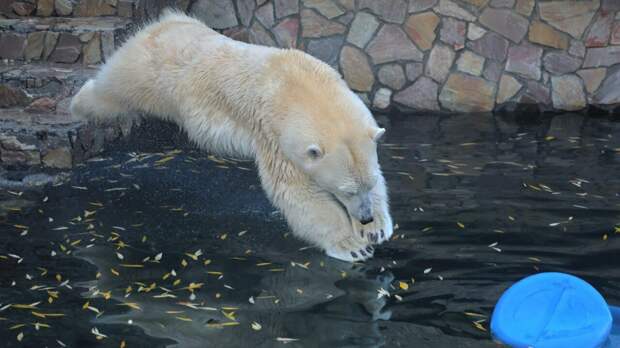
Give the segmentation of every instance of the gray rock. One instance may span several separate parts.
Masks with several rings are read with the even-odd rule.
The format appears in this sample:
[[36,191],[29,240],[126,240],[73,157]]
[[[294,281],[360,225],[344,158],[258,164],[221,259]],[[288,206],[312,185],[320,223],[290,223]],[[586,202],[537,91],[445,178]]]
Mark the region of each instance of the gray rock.
[[405,85],[406,81],[405,72],[401,65],[395,64],[382,65],[377,74],[379,81],[386,86],[394,90],[399,90]]
[[42,59],[47,60],[55,48],[59,37],[59,33],[55,32],[48,31],[45,36],[44,43],[44,48],[43,52]]
[[358,0],[358,9],[368,9],[382,19],[387,22],[399,24],[403,23],[406,17],[408,4],[403,0]]
[[313,39],[309,41],[307,48],[307,52],[313,56],[325,62],[331,66],[337,69],[338,61],[338,55],[343,45],[344,41],[344,37],[340,35],[326,38],[317,39]]
[[275,35],[276,41],[280,47],[289,48],[293,48],[297,47],[297,38],[299,30],[299,18],[287,18],[281,21],[277,26],[272,29],[273,34]]
[[21,89],[8,86],[4,84],[0,84],[0,108],[6,108],[18,106],[27,106],[30,102],[30,97]]
[[54,62],[63,63],[73,63],[77,61],[80,55],[82,45],[80,41],[78,36],[72,34],[66,33],[61,33],[57,44],[49,59]]
[[91,40],[95,36],[95,32],[85,32],[87,33],[80,34],[79,37],[80,41],[83,43],[85,43]]
[[31,166],[38,165],[41,163],[40,152],[37,150],[19,151],[3,150],[0,153],[0,162],[5,165]]
[[573,57],[564,52],[551,52],[544,55],[543,62],[544,66],[547,71],[553,74],[559,75],[577,71],[581,65],[581,59]]
[[217,29],[224,29],[234,27],[239,24],[236,15],[234,5],[232,0],[198,0],[191,6],[190,13],[203,21],[212,28]]
[[470,51],[464,51],[460,56],[457,61],[457,68],[459,71],[467,73],[476,76],[481,76],[483,69],[485,60],[486,59]]
[[420,77],[414,84],[399,92],[393,98],[394,102],[415,110],[426,111],[438,111],[440,108],[437,99],[439,85],[428,77]]
[[352,46],[348,46],[343,47],[340,57],[340,65],[343,76],[348,85],[352,90],[370,92],[375,80],[373,72],[367,57],[361,50]]
[[441,91],[439,98],[441,105],[451,111],[458,112],[487,112],[493,110],[495,102],[495,84],[480,78],[469,75],[458,73],[451,74]]
[[[12,2],[11,7],[16,14],[20,16],[27,16],[31,15],[35,8],[35,4],[24,2]],[[4,10],[1,6],[0,11]]]
[[26,35],[9,32],[0,32],[0,58],[9,59],[22,59],[26,45]]
[[71,0],[55,0],[54,4],[56,13],[60,16],[70,16],[73,11],[73,4]]
[[559,110],[574,111],[585,108],[586,104],[586,98],[583,89],[582,81],[577,75],[566,75],[562,76],[554,76],[551,78],[552,88],[552,99],[554,108]]
[[478,40],[479,39],[483,37],[487,32],[487,30],[479,26],[475,23],[469,23],[468,25],[467,38],[472,41]]
[[513,8],[515,4],[515,0],[492,0],[490,4],[491,7],[500,8]]
[[437,4],[438,0],[409,0],[408,12],[411,13],[420,12],[424,11],[433,7]]
[[101,42],[99,34],[96,34],[83,48],[83,57],[82,55],[83,64],[88,65],[96,64],[101,62],[102,58],[101,51]]
[[479,18],[480,23],[494,31],[502,35],[515,43],[520,43],[527,33],[530,21],[511,10],[505,9],[486,8]]
[[503,67],[500,63],[490,60],[492,61],[487,61],[486,65],[483,71],[483,77],[488,80],[494,82],[500,81],[499,80],[501,76]]
[[501,78],[498,91],[496,98],[496,103],[501,104],[507,102],[511,98],[518,93],[522,86],[517,80],[508,74],[504,74]]
[[565,0],[556,0],[554,1],[546,1],[538,3],[540,17],[555,28],[568,33],[576,39],[580,38],[593,17],[600,3],[600,0],[591,0],[577,1],[571,2],[569,6]]
[[257,21],[255,21],[250,29],[249,38],[250,43],[267,46],[273,47],[277,46],[275,41],[272,37],[270,33]]
[[431,51],[425,68],[425,75],[440,83],[444,81],[448,75],[455,58],[455,52],[450,48],[446,46],[442,45],[435,45]]
[[421,63],[407,63],[405,67],[407,79],[410,81],[415,81],[419,76],[423,74],[424,70],[424,65]]
[[346,30],[345,26],[335,21],[331,21],[320,15],[313,10],[305,9],[301,11],[301,16],[302,36],[306,38],[320,38],[337,34],[343,34]]
[[586,52],[586,48],[583,42],[579,40],[571,40],[570,46],[568,52],[572,55],[582,58],[585,56]]
[[449,17],[444,17],[442,20],[442,27],[440,31],[440,40],[450,46],[455,50],[459,50],[463,48],[465,43],[465,38],[467,30],[467,26],[465,22]]
[[513,72],[532,79],[537,80],[541,78],[541,60],[543,49],[528,43],[525,43],[518,46],[514,46],[509,49],[508,60],[506,66],[506,71]]
[[107,31],[106,32],[102,32],[100,35],[102,55],[105,60],[108,61],[113,54],[116,48],[115,41],[115,37],[113,32]]
[[613,12],[601,11],[597,16],[593,23],[590,27],[585,36],[584,42],[586,47],[603,47],[608,45],[611,31],[615,16]]
[[487,58],[499,61],[505,60],[507,55],[509,43],[506,39],[495,33],[491,32],[487,32],[481,39],[471,42],[467,43],[467,47],[478,54]]
[[280,18],[299,13],[299,4],[298,0],[275,0],[275,13],[277,18]]
[[336,20],[340,23],[346,26],[349,26],[353,20],[355,16],[356,15],[352,12],[347,12],[347,13],[337,18]]
[[597,48],[593,48],[587,49],[586,57],[583,66],[584,68],[593,67],[608,67],[620,63],[620,46],[608,46],[610,47]]
[[375,93],[373,104],[374,107],[380,109],[386,109],[389,105],[390,107],[391,101],[392,91],[386,88],[379,88]]
[[256,8],[256,4],[255,1],[245,0],[236,0],[238,12],[239,12],[239,18],[243,26],[248,27],[250,24]]
[[439,4],[434,8],[435,12],[436,12],[445,16],[453,17],[470,22],[476,21],[476,16],[475,16],[460,6],[452,0],[439,0]]
[[37,10],[36,15],[39,16],[43,17],[47,17],[52,15],[54,11],[54,0],[38,0],[37,3]]
[[610,105],[620,104],[620,66],[617,66],[609,70],[607,77],[592,99],[595,104]]
[[538,104],[542,106],[551,104],[551,99],[550,92],[549,88],[542,84],[535,81],[528,80],[526,84],[526,90],[525,95],[533,101]]
[[39,32],[35,32],[28,35],[26,47],[24,51],[24,58],[29,61],[30,60],[36,60],[40,59],[43,52],[45,37],[46,32],[41,31]]
[[360,48],[364,48],[370,40],[376,31],[379,25],[379,21],[372,15],[364,12],[357,12],[353,21],[350,27],[349,32],[347,36],[347,41]]
[[385,24],[379,31],[375,38],[371,41],[366,49],[372,59],[374,64],[380,64],[400,60],[407,60],[422,61],[424,57],[422,52],[411,42],[404,31],[399,26],[395,25]]
[[268,3],[258,9],[255,14],[256,18],[261,22],[261,24],[267,28],[271,28],[274,24],[275,22],[274,15],[274,11],[272,2],[268,2]]
[[303,3],[306,7],[315,9],[319,12],[325,17],[329,19],[332,19],[341,15],[345,12],[337,6],[333,0],[304,0]]
[[[117,6],[117,12],[118,16],[126,18],[131,18],[133,17],[134,7],[134,0],[119,0]],[[187,9],[188,4],[189,6],[189,1],[185,1],[186,5],[187,6],[183,6],[179,5],[180,9],[185,12]]]

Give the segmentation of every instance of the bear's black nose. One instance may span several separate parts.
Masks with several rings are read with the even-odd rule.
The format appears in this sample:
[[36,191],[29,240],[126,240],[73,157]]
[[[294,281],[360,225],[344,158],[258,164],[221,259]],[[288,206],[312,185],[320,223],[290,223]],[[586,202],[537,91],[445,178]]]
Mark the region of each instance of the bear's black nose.
[[370,218],[364,219],[363,218],[360,222],[364,225],[368,224],[374,221],[374,220],[371,216]]

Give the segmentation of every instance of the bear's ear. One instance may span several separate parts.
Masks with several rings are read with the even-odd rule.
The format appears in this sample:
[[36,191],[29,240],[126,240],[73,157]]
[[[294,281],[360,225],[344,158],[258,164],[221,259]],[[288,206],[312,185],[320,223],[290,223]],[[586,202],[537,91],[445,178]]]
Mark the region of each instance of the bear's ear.
[[307,146],[306,152],[307,156],[312,160],[316,160],[321,158],[323,156],[323,152],[318,145],[314,144]]
[[385,133],[387,131],[383,128],[373,128],[370,132],[371,139],[373,139],[373,141],[378,142],[382,137]]

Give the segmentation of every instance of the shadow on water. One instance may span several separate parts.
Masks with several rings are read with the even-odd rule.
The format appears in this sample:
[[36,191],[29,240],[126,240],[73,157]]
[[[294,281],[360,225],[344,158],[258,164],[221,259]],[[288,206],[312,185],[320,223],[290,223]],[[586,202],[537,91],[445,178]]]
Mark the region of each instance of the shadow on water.
[[487,331],[494,304],[505,289],[522,277],[542,271],[570,272],[591,282],[611,304],[620,305],[620,122],[567,114],[546,118],[529,119],[518,115],[395,116],[386,121],[389,133],[379,152],[391,193],[393,218],[398,225],[393,241],[379,248],[375,258],[365,264],[349,264],[332,260],[291,237],[282,218],[265,199],[251,162],[216,158],[192,149],[171,126],[154,123],[141,126],[133,140],[78,168],[71,181],[39,192],[0,192],[0,220],[0,334],[8,346],[73,346],[182,347],[270,346],[311,347],[495,347]]

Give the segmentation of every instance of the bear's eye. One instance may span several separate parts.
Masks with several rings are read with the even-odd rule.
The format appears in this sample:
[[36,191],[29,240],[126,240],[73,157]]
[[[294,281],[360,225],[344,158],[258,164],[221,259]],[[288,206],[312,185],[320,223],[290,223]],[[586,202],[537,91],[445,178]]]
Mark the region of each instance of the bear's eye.
[[316,145],[312,145],[308,147],[306,151],[309,158],[315,160],[320,158],[321,156],[322,158],[322,152],[318,146]]
[[319,151],[315,149],[312,149],[308,150],[308,156],[315,159],[319,157],[320,155]]

